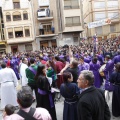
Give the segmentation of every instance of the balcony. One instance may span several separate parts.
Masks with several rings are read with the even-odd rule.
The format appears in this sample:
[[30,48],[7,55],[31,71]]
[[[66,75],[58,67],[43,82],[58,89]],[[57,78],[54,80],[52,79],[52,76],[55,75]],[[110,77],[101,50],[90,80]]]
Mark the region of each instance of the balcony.
[[82,25],[81,27],[81,23],[77,24],[79,23],[75,24],[66,24],[65,26],[65,30],[64,28],[63,33],[76,32],[82,32],[83,30]]
[[53,12],[48,9],[41,9],[37,11],[37,19],[40,21],[49,20],[53,20]]
[[33,38],[29,37],[18,37],[16,38],[12,38],[8,40],[7,39],[7,44],[11,44],[20,43],[33,42],[34,41]]
[[53,29],[53,31],[51,30],[39,30],[39,34],[40,32],[39,37],[51,37],[55,36],[55,33]]

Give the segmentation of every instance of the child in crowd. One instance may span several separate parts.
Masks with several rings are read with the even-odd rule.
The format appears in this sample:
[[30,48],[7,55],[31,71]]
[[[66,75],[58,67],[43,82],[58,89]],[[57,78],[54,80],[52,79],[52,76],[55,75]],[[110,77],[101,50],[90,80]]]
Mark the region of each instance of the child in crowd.
[[13,105],[8,104],[8,105],[5,106],[5,110],[3,114],[3,120],[6,120],[8,116],[12,115],[12,113],[13,115],[16,109]]

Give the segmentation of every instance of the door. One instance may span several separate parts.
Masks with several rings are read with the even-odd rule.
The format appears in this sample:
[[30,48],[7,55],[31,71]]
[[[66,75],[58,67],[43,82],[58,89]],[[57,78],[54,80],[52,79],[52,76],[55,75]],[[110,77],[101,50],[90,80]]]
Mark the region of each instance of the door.
[[40,41],[40,48],[47,47],[48,47],[48,41]]
[[13,53],[19,52],[18,51],[18,46],[11,46],[11,49]]

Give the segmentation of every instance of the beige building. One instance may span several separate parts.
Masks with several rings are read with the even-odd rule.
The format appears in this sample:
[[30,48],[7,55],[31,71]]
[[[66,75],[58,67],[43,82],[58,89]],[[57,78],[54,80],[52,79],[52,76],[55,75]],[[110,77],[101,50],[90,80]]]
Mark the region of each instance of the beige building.
[[81,3],[81,0],[2,0],[3,13],[4,27],[5,38],[7,46],[7,52],[20,52],[36,50],[40,50],[41,47],[50,47],[68,44],[73,46],[73,44],[78,45],[81,37],[82,40],[82,33],[84,25],[83,22],[83,15]]
[[2,0],[3,13],[4,23],[4,29],[6,36],[5,34],[5,38],[7,42],[7,52],[19,52],[35,50],[36,49],[35,44],[35,36],[33,26],[34,25],[33,23],[32,8],[31,2],[30,2],[27,0]]
[[[120,35],[120,21],[119,23],[120,17],[120,0],[83,0],[83,12],[85,28],[86,35],[88,39],[92,39],[90,38],[96,33],[98,37],[99,40],[110,38],[113,38],[119,35]],[[111,23],[110,25],[106,25],[90,29],[88,29],[87,24],[88,23],[104,19],[106,19],[109,18],[111,19]]]
[[[83,30],[83,20],[82,13],[81,0],[34,0],[33,9],[34,7],[35,28],[37,29],[35,30],[36,36],[36,41],[37,45],[36,48],[39,49],[44,46],[45,47],[57,46],[62,45],[68,44],[71,45],[75,44],[77,45],[79,44],[80,36],[80,32],[81,34]],[[82,38],[82,33],[81,35]]]
[[6,44],[4,34],[4,24],[3,20],[2,7],[0,5],[0,53],[2,53],[6,51]]

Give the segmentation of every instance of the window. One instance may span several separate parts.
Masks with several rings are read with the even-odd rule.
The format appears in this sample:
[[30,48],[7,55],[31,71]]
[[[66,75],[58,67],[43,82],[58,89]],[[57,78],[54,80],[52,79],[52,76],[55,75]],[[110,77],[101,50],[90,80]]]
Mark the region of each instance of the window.
[[11,17],[10,13],[6,13],[6,20],[7,22],[11,21]]
[[8,36],[9,40],[11,38],[13,38],[13,32],[8,32]]
[[112,13],[108,13],[108,18],[118,18],[119,17],[119,13],[118,12],[114,12]]
[[33,51],[32,44],[26,44],[25,47],[26,52]]
[[64,9],[78,9],[79,8],[79,4],[78,0],[64,0]]
[[13,15],[13,21],[17,21],[21,20],[21,13],[19,12],[14,12]]
[[15,30],[15,37],[18,38],[19,37],[23,37],[23,28],[21,27],[16,27]]
[[27,12],[23,12],[23,20],[28,20],[28,13]]
[[95,20],[97,21],[98,20],[105,19],[106,18],[106,14],[104,13],[95,13]]
[[78,37],[73,37],[74,42],[78,42]]
[[97,34],[97,35],[101,35],[102,33],[102,27],[97,27],[96,26],[95,31]]
[[13,29],[11,28],[9,28],[7,29],[8,33],[8,38],[10,38],[8,39],[13,38]]
[[108,1],[107,3],[107,7],[118,7],[118,1]]
[[29,27],[25,27],[25,37],[29,37],[30,36],[30,32]]
[[95,2],[94,4],[94,8],[105,8],[105,2]]
[[81,25],[80,21],[80,17],[79,16],[77,17],[66,17],[66,27],[75,26]]
[[13,5],[14,9],[19,9],[20,7],[20,2],[13,2]]
[[110,25],[110,32],[115,32],[116,31],[115,26],[116,25]]

